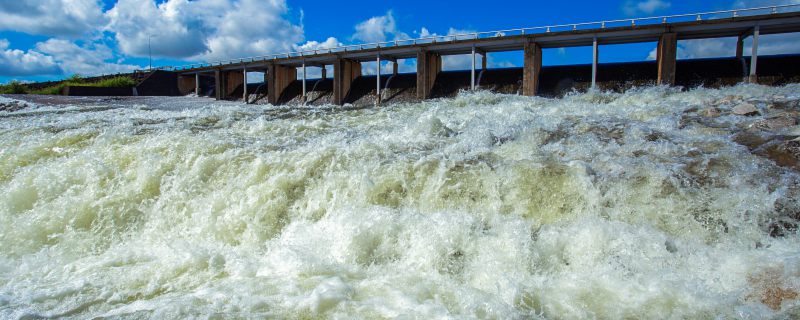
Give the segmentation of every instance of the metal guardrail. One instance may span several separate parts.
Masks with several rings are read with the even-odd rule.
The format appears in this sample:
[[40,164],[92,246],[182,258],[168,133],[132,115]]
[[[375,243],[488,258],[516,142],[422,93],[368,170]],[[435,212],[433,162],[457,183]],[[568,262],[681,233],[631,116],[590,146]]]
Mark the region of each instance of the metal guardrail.
[[599,21],[512,29],[467,33],[441,36],[437,35],[427,37],[350,45],[345,45],[329,48],[297,51],[259,56],[184,65],[182,66],[153,68],[157,70],[168,70],[175,71],[242,63],[272,60],[281,58],[304,57],[310,55],[338,53],[368,49],[388,48],[411,45],[462,40],[469,40],[531,34],[543,34],[560,31],[569,31],[593,29],[603,29],[611,27],[665,24],[672,22],[680,22],[699,21],[740,17],[749,15],[772,14],[800,11],[800,4],[790,4],[707,12],[648,17]]

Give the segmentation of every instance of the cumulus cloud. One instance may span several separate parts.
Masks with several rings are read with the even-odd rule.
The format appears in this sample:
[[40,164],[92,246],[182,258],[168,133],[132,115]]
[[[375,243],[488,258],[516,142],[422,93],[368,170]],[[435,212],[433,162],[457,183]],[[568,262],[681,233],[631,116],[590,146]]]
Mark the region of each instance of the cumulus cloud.
[[80,46],[71,41],[60,39],[48,39],[50,40],[36,44],[36,50],[45,54],[52,58],[66,74],[96,75],[129,72],[141,67],[133,65],[124,64],[114,61],[116,58],[111,48],[101,43],[91,43],[84,46]]
[[296,45],[294,49],[297,51],[302,51],[321,50],[338,47],[344,45],[334,37],[329,37],[326,41],[322,42],[314,41],[308,41],[301,45]]
[[148,39],[152,44],[153,56],[195,60],[213,60],[258,55],[277,52],[290,51],[296,44],[304,40],[302,26],[293,24],[284,17],[289,12],[284,0],[265,1],[255,0],[171,0],[158,4],[151,0],[120,0],[106,15],[110,21],[106,30],[114,33],[122,52],[129,55],[144,56],[148,55]]
[[8,40],[4,39],[0,39],[0,74],[7,76],[22,76],[45,75],[51,75],[60,74],[61,70],[54,59],[51,57],[32,50],[25,51],[14,49],[9,49],[10,44]]
[[623,8],[626,14],[631,16],[639,14],[652,14],[656,12],[656,11],[668,9],[671,7],[671,2],[663,0],[652,0],[638,1],[628,0],[625,4]]
[[399,31],[392,11],[388,11],[385,15],[381,16],[372,17],[367,20],[357,24],[355,27],[356,32],[351,36],[352,40],[369,43],[376,42],[383,42],[389,40],[402,40],[410,38],[406,33]]
[[96,33],[101,25],[105,24],[100,0],[5,0],[0,2],[0,30],[9,30],[38,35],[68,37],[79,37]]

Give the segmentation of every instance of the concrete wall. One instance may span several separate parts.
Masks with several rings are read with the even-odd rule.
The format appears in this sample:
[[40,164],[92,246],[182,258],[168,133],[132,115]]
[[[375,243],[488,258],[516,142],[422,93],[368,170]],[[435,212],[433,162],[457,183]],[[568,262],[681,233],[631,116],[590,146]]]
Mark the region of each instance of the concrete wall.
[[150,75],[137,85],[138,94],[142,96],[176,96],[180,95],[180,91],[178,88],[178,77],[175,72],[157,70],[150,74]]
[[187,95],[194,92],[196,88],[195,85],[196,80],[194,75],[190,75],[186,76],[178,76],[178,89],[180,95]]

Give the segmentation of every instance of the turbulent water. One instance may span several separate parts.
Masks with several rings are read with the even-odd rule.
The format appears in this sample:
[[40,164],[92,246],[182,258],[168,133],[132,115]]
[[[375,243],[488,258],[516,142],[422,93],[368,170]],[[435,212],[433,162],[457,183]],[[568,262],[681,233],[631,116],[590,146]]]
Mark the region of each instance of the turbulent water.
[[799,172],[755,155],[730,137],[753,119],[724,112],[714,119],[686,115],[733,95],[764,108],[771,99],[800,99],[800,84],[776,88],[745,85],[722,89],[697,89],[686,92],[661,87],[643,88],[624,93],[573,94],[561,99],[531,98],[482,92],[461,94],[456,98],[374,108],[247,106],[189,97],[189,106],[174,107],[179,98],[159,98],[142,105],[39,106],[0,115],[0,318],[68,317],[73,318],[480,318],[738,318],[791,317],[797,310],[800,287],[800,237],[793,231],[776,237],[769,222],[778,220],[800,185]]

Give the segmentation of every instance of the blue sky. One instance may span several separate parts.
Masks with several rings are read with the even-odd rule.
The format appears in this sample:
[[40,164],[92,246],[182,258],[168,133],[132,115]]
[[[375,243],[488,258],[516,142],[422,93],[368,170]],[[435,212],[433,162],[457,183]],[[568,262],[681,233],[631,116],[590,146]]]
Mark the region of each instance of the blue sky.
[[[292,50],[417,37],[429,34],[443,35],[465,31],[482,31],[533,26],[719,10],[767,5],[800,3],[800,0],[726,0],[687,1],[665,0],[567,1],[505,1],[496,3],[484,1],[353,1],[305,0],[26,0],[22,1],[0,1],[0,84],[13,80],[32,81],[60,79],[76,73],[86,75],[124,72],[148,66],[148,52],[152,51],[154,67],[267,54]],[[680,43],[680,58],[692,58],[734,55],[734,42],[731,38]],[[601,47],[601,62],[646,60],[656,44],[654,43]],[[544,56],[544,65],[588,63],[592,57],[590,48],[548,49]],[[799,37],[792,36],[763,40],[764,53],[800,53]],[[520,66],[521,52],[490,54],[490,67]],[[450,57],[445,60],[445,69],[466,68],[467,57]],[[414,70],[412,60],[401,63],[403,71]],[[148,38],[152,49],[148,50]]]

